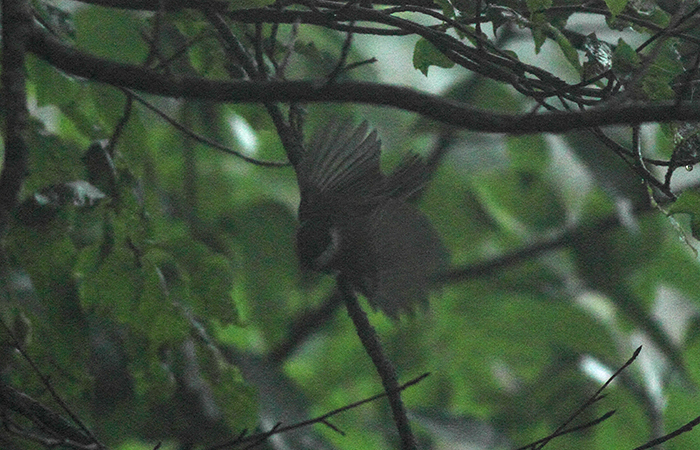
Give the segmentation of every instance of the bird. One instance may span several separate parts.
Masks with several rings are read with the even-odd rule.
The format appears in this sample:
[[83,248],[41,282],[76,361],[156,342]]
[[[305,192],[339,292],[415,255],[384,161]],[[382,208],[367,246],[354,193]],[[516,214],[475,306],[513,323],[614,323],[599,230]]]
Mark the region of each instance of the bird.
[[298,211],[297,250],[301,270],[333,274],[344,277],[354,291],[366,297],[371,307],[382,312],[392,319],[398,320],[402,314],[412,314],[418,306],[427,308],[429,294],[436,275],[447,267],[450,255],[427,217],[407,201],[423,188],[429,176],[424,160],[417,155],[408,156],[391,174],[385,176],[380,167],[381,143],[375,130],[368,133],[370,125],[365,121],[355,128],[348,122],[323,127],[304,151],[295,167],[300,193],[300,202]]

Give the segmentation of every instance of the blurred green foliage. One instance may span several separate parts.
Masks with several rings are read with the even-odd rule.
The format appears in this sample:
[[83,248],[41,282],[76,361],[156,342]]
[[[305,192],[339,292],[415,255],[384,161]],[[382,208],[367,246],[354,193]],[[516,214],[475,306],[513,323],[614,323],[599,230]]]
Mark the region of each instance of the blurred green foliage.
[[[307,419],[380,392],[382,387],[342,307],[330,303],[334,285],[331,277],[299,273],[294,246],[298,192],[292,169],[255,166],[185,136],[118,88],[69,77],[32,57],[27,68],[33,110],[29,133],[31,172],[24,185],[22,204],[4,241],[0,316],[7,327],[0,334],[0,377],[60,412],[32,367],[14,350],[9,329],[69,407],[101,439],[113,449],[184,448],[233,440],[242,433]],[[614,409],[617,414],[600,425],[556,439],[555,448],[630,449],[697,416],[700,363],[697,346],[700,279],[696,252],[700,209],[696,177],[668,212],[635,202],[649,193],[624,165],[579,137],[477,137],[388,110],[374,111],[348,106],[304,105],[307,132],[327,125],[329,117],[356,122],[366,113],[373,118],[389,154],[415,149],[425,154],[445,136],[448,152],[419,203],[452,252],[453,270],[465,273],[437,288],[429,309],[395,324],[376,313],[369,312],[402,382],[430,371],[432,376],[403,392],[421,442],[431,448],[501,448],[524,445],[548,435],[585,402],[603,381],[643,343],[642,356],[574,424],[581,424]],[[62,37],[77,48],[111,60],[140,64],[153,57],[153,30],[159,29],[160,64],[183,73],[222,78],[237,61],[227,61],[204,18],[193,11],[163,15],[157,29],[152,15],[84,5],[71,11],[47,9],[42,12],[75,32]],[[250,157],[281,161],[285,156],[271,121],[261,106],[201,103],[146,97],[152,104],[188,128]],[[320,425],[281,435],[288,448],[397,448],[388,408],[381,400],[335,417],[330,421],[346,435]],[[329,68],[344,39],[333,31],[305,28],[290,50],[290,72],[305,75]],[[506,88],[459,72],[447,96],[483,107],[522,111],[531,105]],[[526,14],[515,21],[532,32],[533,45],[558,62],[544,44],[550,39],[578,71],[577,49],[550,18],[541,12],[553,2],[528,0]],[[672,39],[666,39],[640,83],[647,99],[671,98],[673,79],[683,70]],[[426,76],[453,63],[423,38],[402,58]],[[625,41],[618,39],[612,69],[625,78],[644,62]],[[370,81],[389,79],[395,69],[380,62],[342,75]],[[695,431],[668,442],[667,450],[699,447],[700,437]],[[294,36],[287,25],[274,40],[279,56]],[[350,47],[351,63],[372,57],[372,47]],[[319,317],[297,341],[301,316]],[[443,12],[459,20],[460,6],[442,0]],[[605,2],[614,17],[621,13],[628,2]],[[0,431],[17,448],[39,447]],[[89,148],[104,150],[105,160],[87,158]],[[240,25],[240,35],[251,37],[255,27]],[[244,2],[247,8],[270,2]]]

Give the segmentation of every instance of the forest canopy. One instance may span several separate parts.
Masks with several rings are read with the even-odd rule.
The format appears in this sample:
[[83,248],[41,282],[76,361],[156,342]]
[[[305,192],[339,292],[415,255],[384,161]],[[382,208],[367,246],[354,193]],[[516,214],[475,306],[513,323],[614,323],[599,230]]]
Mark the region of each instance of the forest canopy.
[[700,181],[698,177],[700,104],[694,95],[700,75],[700,6],[673,0],[474,0],[277,0],[2,0],[2,166],[0,192],[0,446],[4,449],[446,449],[566,448],[603,450],[700,448],[699,421]]

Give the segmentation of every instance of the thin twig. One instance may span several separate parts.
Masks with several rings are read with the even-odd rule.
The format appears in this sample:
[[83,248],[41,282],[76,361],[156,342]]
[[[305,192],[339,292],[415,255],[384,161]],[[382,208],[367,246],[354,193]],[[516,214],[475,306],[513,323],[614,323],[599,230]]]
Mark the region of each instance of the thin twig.
[[[606,136],[601,129],[596,127],[591,129],[594,135],[600,139],[604,143],[614,152],[642,179],[665,195],[672,201],[676,200],[676,196],[671,190],[669,186],[655,178],[646,168],[643,162],[645,161],[641,154],[641,150],[636,148],[631,152],[618,144],[613,140]],[[630,161],[628,156],[632,157],[635,161]],[[637,162],[637,159],[642,160],[641,164]],[[639,124],[632,124],[637,127]]]
[[0,325],[12,340],[15,348],[22,356],[59,406],[78,427],[79,431],[69,424],[60,416],[29,397],[0,382],[0,397],[5,401],[11,401],[19,407],[20,411],[28,414],[27,418],[33,421],[40,420],[42,424],[58,434],[69,433],[65,438],[81,441],[87,443],[94,443],[102,446],[92,432],[70,408],[55,390],[48,377],[42,373],[38,366],[15,337],[13,332],[4,321],[0,321]]
[[[385,391],[368,398],[343,406],[311,419],[285,426],[279,423],[274,426],[267,432],[248,436],[245,436],[245,433],[241,433],[236,439],[207,448],[207,450],[219,450],[234,447],[247,442],[255,441],[259,443],[274,435],[319,423],[326,425],[329,418],[347,411],[377,400],[387,396],[389,394]],[[421,382],[431,374],[425,373],[399,386],[397,391],[402,391]]]
[[298,35],[299,27],[299,20],[292,23],[291,31],[285,46],[285,52],[280,63],[278,64],[276,73],[277,77],[281,79],[285,79],[285,75],[284,73],[289,64],[291,57],[294,52],[294,46]]
[[100,59],[68,46],[37,26],[32,28],[30,50],[53,66],[67,73],[118,86],[164,96],[221,102],[331,102],[338,103],[349,102],[388,106],[418,113],[434,120],[475,131],[520,134],[547,132],[559,133],[576,129],[623,124],[675,121],[700,121],[700,106],[695,102],[633,102],[628,104],[607,106],[581,111],[554,112],[534,115],[522,114],[496,113],[453,100],[395,85],[369,82],[349,81],[335,84],[330,88],[320,81],[224,81],[184,76],[167,76],[137,66]]
[[232,56],[232,59],[241,65],[250,79],[260,79],[261,72],[259,70],[254,59],[250,56],[241,42],[231,30],[221,15],[213,11],[205,10],[205,14],[208,20],[217,31],[219,36],[221,37],[220,41],[223,45],[226,53]]
[[[335,67],[326,78],[328,84],[334,83],[336,79],[345,68],[350,51],[353,39],[353,32],[348,32],[345,39],[337,62]],[[350,24],[354,26],[354,20]]]
[[116,146],[129,120],[130,120],[133,108],[134,95],[126,89],[122,91],[126,94],[124,109],[122,113],[122,116],[117,123],[111,136],[108,141],[106,149],[107,154],[114,159]]
[[[232,31],[219,13],[211,12],[207,12],[206,14],[209,20],[217,30],[219,39],[226,53],[239,62],[250,79],[254,80],[265,81],[268,79],[267,73],[260,67],[258,67],[255,58],[251,56],[235,34]],[[263,102],[263,103],[275,126],[288,158],[292,165],[299,161],[303,152],[302,142],[289,124],[285,119],[277,103],[273,102]],[[280,65],[282,71],[285,65]]]
[[694,419],[670,433],[668,434],[652,440],[640,446],[633,449],[634,450],[643,450],[647,449],[652,448],[661,444],[682,434],[690,431],[696,426],[700,424],[700,415]]
[[291,164],[286,161],[262,161],[245,155],[235,150],[229,148],[217,142],[198,134],[171,118],[165,113],[134,92],[125,89],[126,92],[142,105],[156,114],[176,129],[189,137],[225,153],[230,154],[254,165],[266,167],[287,167]]
[[539,450],[542,448],[555,437],[561,434],[569,425],[575,419],[590,406],[601,399],[601,394],[618,375],[633,363],[641,352],[642,346],[639,346],[633,353],[633,354],[616,372],[611,375],[605,383],[583,404],[568,418],[548,437],[542,440],[540,444],[534,447],[534,449]]
[[557,437],[561,437],[561,436],[575,432],[584,430],[590,428],[599,424],[606,420],[616,413],[615,409],[607,412],[600,417],[579,426],[574,427],[563,430],[558,433],[554,433],[546,437],[522,447],[515,450],[524,450],[534,448],[538,445]]

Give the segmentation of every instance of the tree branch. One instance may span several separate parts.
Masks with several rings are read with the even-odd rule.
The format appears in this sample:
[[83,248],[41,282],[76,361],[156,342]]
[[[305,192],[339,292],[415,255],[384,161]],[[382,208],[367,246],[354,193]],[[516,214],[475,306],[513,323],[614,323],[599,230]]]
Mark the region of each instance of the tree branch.
[[601,385],[597,391],[582,405],[572,414],[547,438],[532,448],[540,450],[552,439],[560,435],[569,425],[569,424],[585,410],[596,402],[603,398],[601,395],[604,390],[608,387],[613,380],[635,361],[642,349],[640,345],[633,353],[631,357]]
[[381,379],[384,389],[387,394],[401,442],[401,450],[417,450],[417,444],[411,429],[409,421],[402,400],[395,370],[390,360],[386,357],[376,332],[370,323],[366,314],[362,309],[349,283],[340,276],[338,276],[338,285],[347,307],[348,313],[354,325],[358,335],[368,355],[371,359]]
[[663,443],[680,435],[681,434],[691,431],[694,427],[700,424],[700,415],[694,419],[670,433],[668,434],[652,440],[632,450],[643,450],[659,446]]
[[341,293],[336,289],[320,306],[303,312],[300,316],[293,318],[288,327],[287,337],[278,344],[274,349],[270,351],[269,358],[277,363],[282,363],[298,346],[319,329],[327,324],[341,305],[343,301]]
[[64,418],[40,403],[30,397],[0,381],[0,406],[15,412],[30,420],[38,427],[49,435],[60,440],[63,445],[68,445],[71,441],[81,448],[93,445],[100,449],[100,445],[95,440],[73,425]]
[[326,102],[339,103],[350,102],[392,107],[414,112],[437,121],[473,131],[520,134],[550,132],[558,133],[583,128],[613,125],[629,125],[651,122],[686,121],[700,121],[700,103],[659,102],[654,104],[642,103],[597,107],[582,111],[559,111],[534,114],[503,114],[470,107],[466,104],[401,86],[364,82],[348,82],[328,84],[323,81],[229,81],[212,80],[196,77],[170,76],[137,66],[109,61],[84,53],[64,44],[37,26],[33,26],[29,47],[33,53],[64,72],[92,80],[162,96],[233,103],[274,102]]
[[[452,268],[437,276],[435,282],[439,285],[457,283],[482,277],[492,276],[497,271],[513,267],[547,252],[564,248],[581,239],[586,234],[593,230],[599,233],[603,233],[622,224],[620,217],[614,213],[598,220],[591,224],[580,224],[571,228],[567,228],[552,236],[519,249],[512,250],[490,260]],[[640,205],[635,207],[635,214],[643,214],[659,211],[649,205]]]
[[0,176],[0,237],[5,233],[10,217],[10,213],[17,203],[20,190],[28,171],[28,147],[26,139],[28,120],[24,62],[32,26],[32,18],[28,3],[24,0],[2,0],[2,72],[1,76],[2,88],[2,107],[4,111],[4,158],[2,172]]
[[[388,395],[384,392],[368,398],[363,399],[333,410],[319,416],[300,422],[284,426],[280,423],[277,424],[269,431],[252,435],[246,436],[245,431],[236,439],[212,446],[207,448],[207,450],[221,450],[227,448],[233,448],[239,446],[244,443],[252,442],[255,444],[244,448],[250,448],[263,442],[268,438],[277,434],[297,429],[319,423],[323,423],[324,425],[331,426],[328,420],[331,417],[374,401]],[[404,390],[419,383],[431,374],[425,373],[399,386],[399,390]]]
[[[166,11],[178,11],[184,9],[208,9],[220,12],[224,12],[230,9],[230,3],[223,0],[171,0],[162,3]],[[88,4],[124,9],[147,11],[155,11],[160,7],[159,2],[151,0],[79,0],[80,2]],[[372,4],[391,5],[411,5],[436,9],[440,7],[431,0],[373,0]]]

